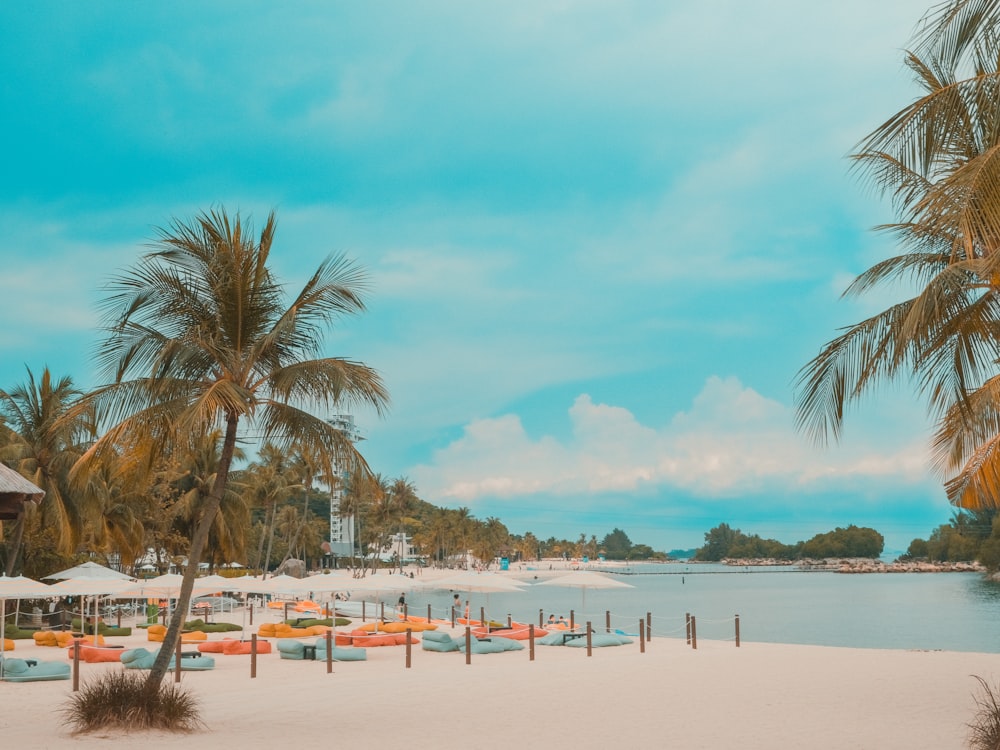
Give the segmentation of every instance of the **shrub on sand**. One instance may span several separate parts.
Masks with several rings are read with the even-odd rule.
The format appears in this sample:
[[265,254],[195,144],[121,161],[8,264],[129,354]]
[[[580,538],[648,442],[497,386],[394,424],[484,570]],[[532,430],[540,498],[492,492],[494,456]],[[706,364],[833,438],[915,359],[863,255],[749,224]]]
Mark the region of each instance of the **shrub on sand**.
[[975,750],[1000,750],[1000,688],[994,690],[983,678],[973,675],[980,684],[983,692],[975,698],[977,708],[973,721],[968,724],[970,730],[969,747]]
[[177,732],[191,732],[203,727],[197,702],[193,696],[174,683],[168,683],[151,692],[147,689],[145,673],[125,672],[108,672],[85,683],[78,692],[73,694],[63,711],[66,721],[76,733],[119,728],[127,731],[158,730]]

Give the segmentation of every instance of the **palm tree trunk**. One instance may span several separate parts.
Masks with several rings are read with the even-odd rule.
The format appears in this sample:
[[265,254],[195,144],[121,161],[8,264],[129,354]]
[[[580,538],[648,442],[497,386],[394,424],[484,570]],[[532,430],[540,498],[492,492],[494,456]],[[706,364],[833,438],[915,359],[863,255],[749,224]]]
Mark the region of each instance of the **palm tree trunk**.
[[202,554],[209,538],[210,532],[220,507],[235,449],[239,416],[231,413],[227,418],[227,427],[214,484],[192,538],[181,588],[175,609],[159,652],[144,688],[151,693],[157,693],[166,673],[168,663],[174,654],[182,626],[187,614]]
[[262,563],[262,578],[266,580],[270,562],[273,543],[274,530],[276,519],[277,503],[275,502],[272,509],[271,520],[268,530],[268,542],[265,557]]

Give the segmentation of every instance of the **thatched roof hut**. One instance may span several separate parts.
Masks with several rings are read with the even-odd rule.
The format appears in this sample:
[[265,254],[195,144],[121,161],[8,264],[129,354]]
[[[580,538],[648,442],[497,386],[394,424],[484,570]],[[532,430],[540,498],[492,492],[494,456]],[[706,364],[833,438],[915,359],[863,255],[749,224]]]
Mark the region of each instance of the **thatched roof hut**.
[[14,520],[22,513],[25,505],[29,502],[39,503],[44,496],[45,492],[13,470],[0,463],[0,520]]

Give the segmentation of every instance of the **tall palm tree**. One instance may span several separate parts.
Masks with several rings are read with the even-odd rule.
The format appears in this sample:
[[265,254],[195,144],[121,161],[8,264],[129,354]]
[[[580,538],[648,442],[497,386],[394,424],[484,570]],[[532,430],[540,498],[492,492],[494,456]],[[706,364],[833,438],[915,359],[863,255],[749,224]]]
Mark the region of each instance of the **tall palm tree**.
[[[81,454],[91,434],[92,425],[90,412],[80,409],[73,411],[73,418],[66,418],[82,394],[68,377],[54,379],[46,367],[37,381],[31,370],[27,368],[27,381],[9,390],[0,390],[0,422],[6,425],[9,441],[0,450],[1,459],[46,492],[40,511],[44,525],[56,530],[58,551],[65,554],[75,551],[83,533],[84,519],[79,496],[72,491],[67,481],[71,467]],[[26,514],[22,514],[14,530],[14,539],[7,559],[6,574],[12,575],[22,541]]]
[[[246,473],[246,482],[249,493],[254,502],[262,508],[263,514],[262,530],[258,542],[258,547],[253,567],[263,570],[266,577],[270,562],[273,543],[275,519],[279,505],[283,504],[292,494],[302,488],[292,470],[290,460],[286,453],[270,443],[265,443],[259,452],[258,460],[248,467]],[[267,546],[265,554],[265,538]]]
[[343,255],[327,258],[290,302],[269,266],[276,219],[271,212],[257,238],[250,223],[221,209],[200,214],[188,223],[176,220],[159,232],[150,252],[112,282],[104,305],[106,336],[99,351],[99,363],[110,382],[87,396],[109,428],[76,467],[81,472],[117,451],[147,465],[156,465],[168,445],[175,453],[193,450],[213,428],[224,431],[215,476],[192,536],[177,608],[147,683],[151,691],[159,688],[190,601],[196,572],[224,496],[241,428],[249,427],[263,439],[285,449],[298,442],[328,460],[363,471],[366,464],[342,433],[308,410],[365,404],[382,414],[389,400],[380,376],[369,366],[343,358],[319,357],[324,330],[341,317],[364,311],[365,274]]
[[913,296],[851,327],[827,344],[799,374],[797,399],[798,425],[819,442],[840,437],[845,409],[878,382],[910,377],[938,421],[934,439],[935,465],[948,480],[945,486],[951,501],[971,507],[1000,504],[1000,385],[997,367],[1000,357],[1000,143],[1000,2],[981,0],[955,0],[937,5],[924,19],[914,52],[907,53],[906,60],[923,94],[862,141],[854,162],[879,192],[892,196],[899,221],[879,228],[894,234],[903,253],[871,266],[852,283],[844,295],[860,295],[900,281],[916,289]]

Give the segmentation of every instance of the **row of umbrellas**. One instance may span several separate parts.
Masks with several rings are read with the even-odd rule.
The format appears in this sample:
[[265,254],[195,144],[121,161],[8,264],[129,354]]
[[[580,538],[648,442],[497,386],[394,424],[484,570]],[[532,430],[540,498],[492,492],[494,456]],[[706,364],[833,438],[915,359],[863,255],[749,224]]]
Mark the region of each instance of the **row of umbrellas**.
[[[351,591],[379,593],[390,591],[408,592],[418,589],[451,589],[485,593],[522,591],[528,585],[519,580],[488,572],[460,571],[428,582],[402,575],[381,575],[357,578],[345,573],[327,573],[300,578],[283,575],[263,579],[251,576],[227,577],[212,575],[198,578],[195,582],[195,593],[210,593],[225,590],[245,593],[300,594]],[[120,598],[174,598],[179,592],[184,578],[178,574],[167,574],[144,580],[136,580],[127,575],[92,562],[88,562],[45,577],[58,583],[47,585],[22,576],[12,577],[0,576],[0,599],[27,598],[78,595],[113,595]],[[586,588],[632,588],[627,584],[602,574],[590,571],[574,571],[535,584]]]

